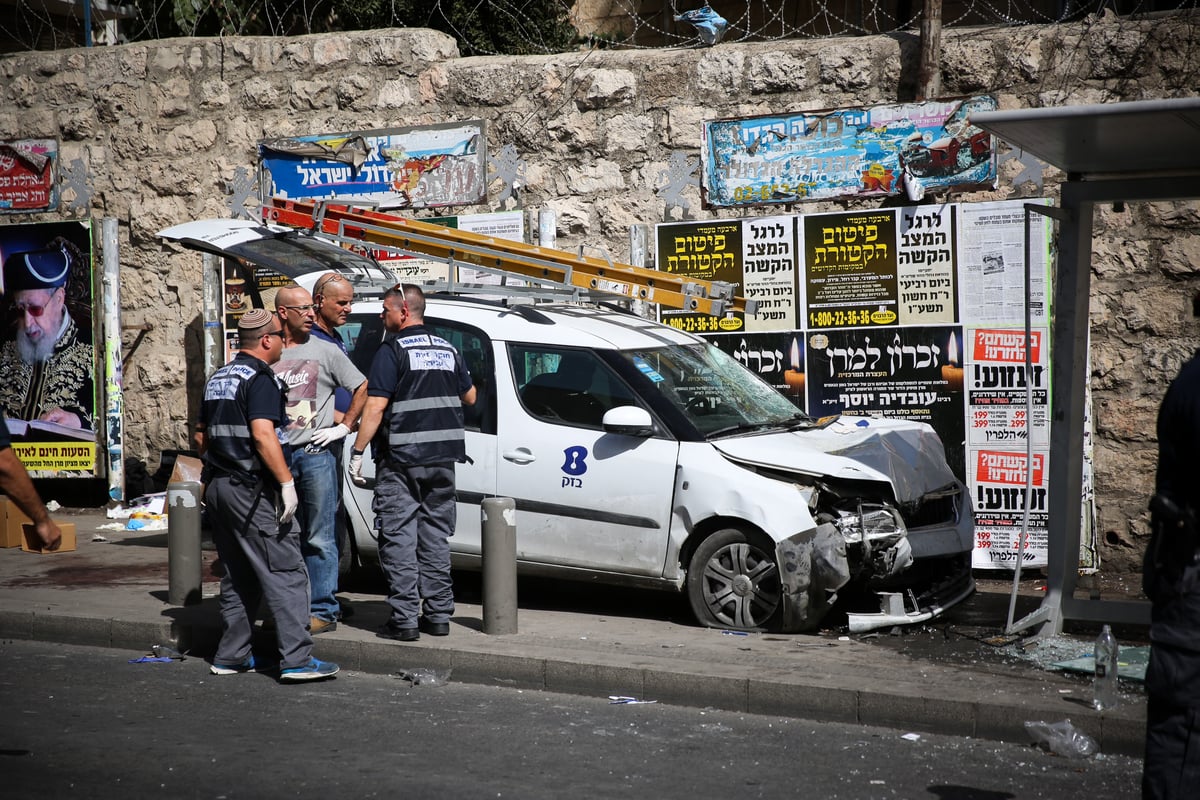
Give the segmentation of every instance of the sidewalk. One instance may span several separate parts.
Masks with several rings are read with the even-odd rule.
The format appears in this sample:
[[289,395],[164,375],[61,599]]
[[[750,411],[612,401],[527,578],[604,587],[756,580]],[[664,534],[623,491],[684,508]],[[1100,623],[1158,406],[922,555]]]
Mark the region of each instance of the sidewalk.
[[[927,732],[1029,743],[1023,722],[1069,720],[1100,743],[1101,752],[1141,756],[1146,702],[1141,686],[1122,682],[1123,705],[1102,715],[1090,707],[1090,682],[1083,676],[1042,669],[975,640],[951,636],[944,620],[904,630],[898,637],[885,632],[847,636],[836,630],[809,635],[732,634],[659,618],[520,607],[517,634],[497,636],[482,633],[482,608],[460,601],[448,638],[423,636],[418,643],[406,644],[375,638],[374,631],[386,618],[386,603],[380,594],[348,594],[356,613],[333,632],[316,637],[316,655],[350,670],[387,674],[424,669],[450,673],[450,680],[599,696],[620,695],[665,703],[890,727],[907,732]],[[78,551],[48,555],[27,554],[18,548],[0,549],[0,640],[16,638],[119,648],[145,654],[153,644],[171,644],[196,656],[211,657],[220,631],[217,579],[209,573],[215,554],[205,550],[203,602],[185,607],[169,605],[167,531],[108,530],[103,509],[62,509],[53,516],[78,525]],[[1010,599],[994,589],[979,592],[951,613],[955,628],[981,623],[989,635],[1001,633]],[[1036,597],[1021,597],[1018,618],[1036,608]],[[1090,640],[1080,636],[1080,651],[1090,649]]]

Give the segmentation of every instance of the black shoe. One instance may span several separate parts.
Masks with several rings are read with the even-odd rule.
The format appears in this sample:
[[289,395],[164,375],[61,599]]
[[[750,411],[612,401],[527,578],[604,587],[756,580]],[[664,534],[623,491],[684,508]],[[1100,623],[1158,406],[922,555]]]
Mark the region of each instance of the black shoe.
[[379,629],[376,634],[377,637],[404,642],[411,642],[419,640],[420,636],[418,628],[406,628],[395,626],[389,622]]
[[447,636],[450,631],[449,622],[433,622],[428,620],[423,616],[418,621],[419,631],[434,636]]

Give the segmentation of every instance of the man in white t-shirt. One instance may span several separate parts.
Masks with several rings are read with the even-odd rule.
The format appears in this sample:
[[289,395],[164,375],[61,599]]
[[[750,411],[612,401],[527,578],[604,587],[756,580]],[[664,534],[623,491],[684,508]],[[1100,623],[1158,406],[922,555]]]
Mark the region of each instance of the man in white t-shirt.
[[[311,633],[316,634],[335,630],[341,609],[335,596],[338,578],[338,558],[336,516],[340,475],[336,456],[328,446],[346,437],[356,425],[366,400],[367,384],[364,376],[338,347],[311,334],[315,319],[312,297],[306,289],[296,286],[281,288],[275,297],[276,311],[285,334],[285,350],[273,369],[288,387],[288,422],[286,432],[291,449],[290,464],[300,499],[301,548],[309,574],[311,605]],[[340,422],[334,422],[335,389],[340,387],[352,393],[350,405]]]

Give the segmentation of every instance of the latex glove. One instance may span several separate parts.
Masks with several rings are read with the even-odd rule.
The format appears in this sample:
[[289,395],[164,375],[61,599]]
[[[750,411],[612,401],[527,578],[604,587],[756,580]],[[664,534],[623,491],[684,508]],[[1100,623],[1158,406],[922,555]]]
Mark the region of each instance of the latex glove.
[[362,466],[363,454],[357,453],[352,453],[349,463],[349,473],[352,481],[358,486],[365,486],[367,481],[362,475]]
[[327,447],[332,443],[342,439],[347,436],[350,432],[349,428],[343,423],[338,423],[333,426],[317,430],[311,435],[311,443],[321,447]]
[[294,479],[280,485],[280,499],[279,520],[280,524],[287,524],[292,520],[297,510],[299,502],[297,491],[295,487]]

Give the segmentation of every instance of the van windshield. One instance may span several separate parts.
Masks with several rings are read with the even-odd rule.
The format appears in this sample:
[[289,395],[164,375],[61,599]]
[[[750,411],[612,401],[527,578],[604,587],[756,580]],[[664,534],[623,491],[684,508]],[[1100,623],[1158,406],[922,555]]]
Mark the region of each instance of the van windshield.
[[809,427],[814,421],[778,391],[727,353],[708,344],[691,344],[623,351],[619,354],[650,380],[658,391],[690,419],[697,429],[708,438],[773,428]]

